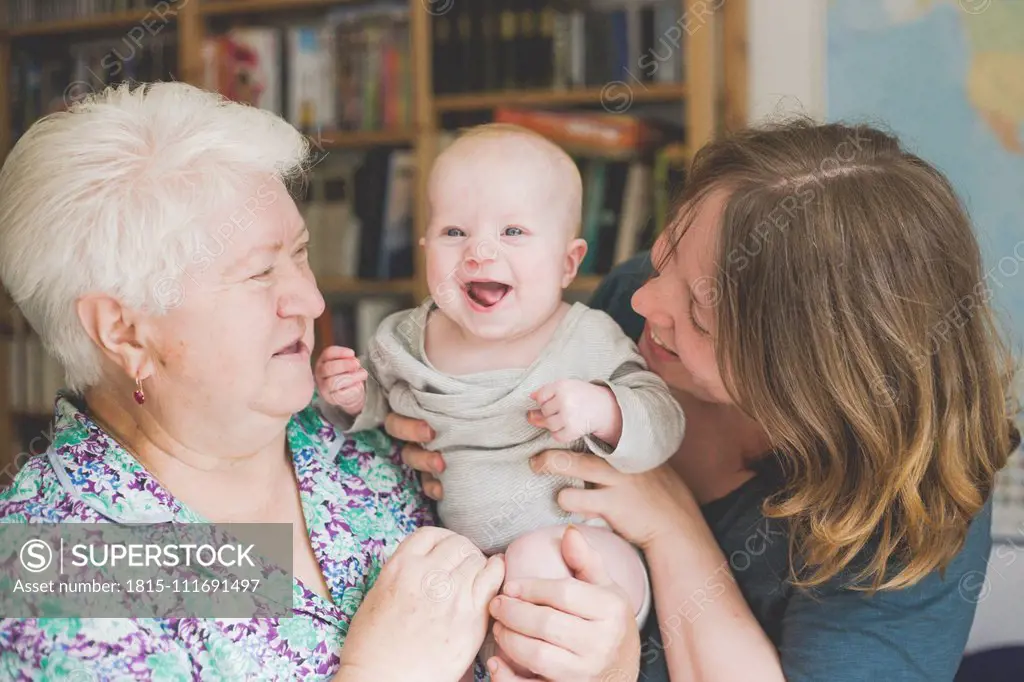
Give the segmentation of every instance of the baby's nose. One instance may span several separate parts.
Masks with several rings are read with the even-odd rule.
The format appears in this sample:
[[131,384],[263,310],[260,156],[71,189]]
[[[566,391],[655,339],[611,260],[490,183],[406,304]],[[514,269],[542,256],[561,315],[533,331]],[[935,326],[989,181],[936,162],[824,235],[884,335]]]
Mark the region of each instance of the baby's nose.
[[465,257],[467,262],[478,264],[493,262],[497,256],[498,250],[498,245],[492,238],[480,238],[482,239],[472,240],[467,246]]

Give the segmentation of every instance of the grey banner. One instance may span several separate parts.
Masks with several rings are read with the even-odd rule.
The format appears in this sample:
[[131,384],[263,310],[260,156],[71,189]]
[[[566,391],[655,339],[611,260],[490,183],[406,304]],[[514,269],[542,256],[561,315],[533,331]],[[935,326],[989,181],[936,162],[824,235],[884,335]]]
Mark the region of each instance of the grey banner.
[[292,525],[288,524],[142,524],[136,525],[63,523],[59,524],[0,524],[0,614],[12,618],[61,617],[121,617],[144,618],[201,617],[239,618],[292,616]]

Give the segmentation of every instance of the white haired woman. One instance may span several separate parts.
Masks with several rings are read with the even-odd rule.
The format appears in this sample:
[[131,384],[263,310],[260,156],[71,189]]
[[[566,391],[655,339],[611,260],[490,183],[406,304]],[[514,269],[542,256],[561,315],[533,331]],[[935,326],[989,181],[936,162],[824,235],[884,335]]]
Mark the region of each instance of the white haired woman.
[[[500,557],[487,559],[463,538],[434,526],[418,482],[402,465],[396,444],[379,431],[347,439],[311,407],[315,389],[309,359],[314,321],[325,308],[307,261],[308,233],[287,188],[308,169],[308,141],[280,118],[180,83],[113,88],[34,124],[15,146],[0,173],[0,277],[21,311],[65,369],[67,390],[56,398],[54,443],[46,453],[30,460],[0,497],[0,521],[7,523],[75,522],[128,524],[141,522],[288,523],[293,524],[293,614],[288,619],[6,619],[0,622],[0,678],[62,678],[81,670],[94,679],[225,679],[456,680],[471,667],[487,628],[489,604],[501,585],[505,568]],[[639,644],[623,595],[613,590],[587,547],[565,547],[578,569],[566,610],[589,615],[573,620],[574,633],[593,644],[586,659],[562,657],[565,679],[638,668]],[[451,599],[432,599],[423,586],[433,571],[459,569]]]

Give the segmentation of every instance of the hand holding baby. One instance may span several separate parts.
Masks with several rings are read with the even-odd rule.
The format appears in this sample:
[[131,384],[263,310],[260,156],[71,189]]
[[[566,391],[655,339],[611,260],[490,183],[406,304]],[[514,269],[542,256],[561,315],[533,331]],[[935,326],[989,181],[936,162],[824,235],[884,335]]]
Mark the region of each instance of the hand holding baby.
[[585,381],[573,379],[565,379],[548,383],[530,394],[540,407],[528,413],[528,420],[533,426],[548,429],[558,443],[569,443],[581,437],[591,434],[612,445],[616,445],[621,435],[622,423],[622,413],[614,394],[608,387]]
[[358,415],[364,409],[366,396],[365,383],[369,374],[362,366],[352,349],[339,346],[332,346],[323,350],[316,363],[314,372],[318,391],[325,401],[341,409],[350,416]]

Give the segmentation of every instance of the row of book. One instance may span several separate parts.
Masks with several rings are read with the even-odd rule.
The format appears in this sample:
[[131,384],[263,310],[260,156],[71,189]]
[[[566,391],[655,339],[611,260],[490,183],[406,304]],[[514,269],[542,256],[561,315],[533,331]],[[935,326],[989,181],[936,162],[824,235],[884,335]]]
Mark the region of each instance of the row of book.
[[580,275],[606,274],[617,264],[627,260],[636,253],[639,246],[651,242],[655,224],[651,221],[653,201],[653,177],[651,165],[641,161],[615,161],[597,158],[576,159],[583,179],[582,237],[587,241],[588,250],[579,270]]
[[20,49],[13,52],[10,75],[10,105],[12,133],[15,140],[22,135],[29,126],[44,115],[63,110],[88,94],[101,91],[108,85],[124,82],[170,81],[177,70],[178,55],[176,38],[169,29],[138,43],[127,39],[115,41],[103,40],[67,44],[62,52],[43,56],[37,52]]
[[18,26],[41,22],[74,20],[86,18],[90,16],[153,9],[169,9],[177,0],[1,0],[0,5],[0,24],[10,26]]
[[326,14],[324,21],[315,24],[241,27],[205,39],[203,48],[204,88],[279,114],[305,133],[326,130],[350,131],[410,128],[412,112],[412,85],[408,3],[337,7]]
[[438,94],[530,88],[555,88],[600,87],[619,80],[628,84],[682,81],[682,43],[685,37],[682,0],[592,0],[588,2],[565,0],[475,0],[471,2],[448,3],[450,10],[432,17],[434,85]]
[[328,152],[314,168],[305,191],[298,199],[298,206],[310,233],[310,265],[317,278],[357,278],[369,280],[407,279],[414,275],[413,219],[416,172],[415,156],[410,150],[381,147],[362,152]]

